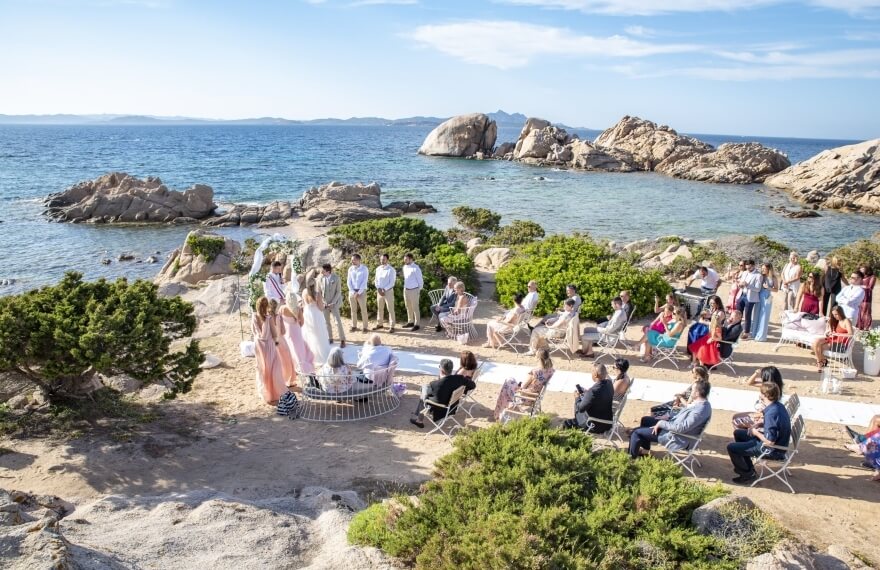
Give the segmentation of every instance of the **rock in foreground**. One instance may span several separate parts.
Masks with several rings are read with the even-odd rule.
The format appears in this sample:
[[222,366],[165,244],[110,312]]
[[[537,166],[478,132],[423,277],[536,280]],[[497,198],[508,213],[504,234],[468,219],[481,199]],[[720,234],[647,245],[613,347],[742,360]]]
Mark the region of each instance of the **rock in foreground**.
[[857,144],[844,146],[824,151],[813,157],[768,178],[765,182],[768,186],[787,191],[796,199],[807,204],[823,206],[827,208],[857,210],[869,213],[880,214],[880,139],[874,139]]
[[156,284],[177,283],[194,284],[233,273],[232,261],[241,251],[240,245],[234,240],[203,230],[195,230],[188,234],[182,247],[171,253],[167,261],[155,279]]
[[473,157],[480,153],[485,156],[491,156],[497,137],[497,124],[486,115],[481,113],[473,113],[454,117],[437,126],[426,138],[418,151],[419,154],[434,156],[457,157]]
[[665,160],[656,167],[656,171],[678,178],[715,183],[746,184],[763,181],[769,176],[788,168],[791,163],[785,155],[774,149],[769,149],[758,143],[725,143],[712,152],[695,154],[683,159],[673,162]]
[[56,221],[99,223],[171,222],[191,222],[209,217],[216,207],[213,201],[213,189],[209,186],[197,184],[182,192],[169,189],[158,177],[151,177],[141,180],[125,173],[113,172],[90,181],[81,182],[62,192],[48,196],[44,202],[47,216]]

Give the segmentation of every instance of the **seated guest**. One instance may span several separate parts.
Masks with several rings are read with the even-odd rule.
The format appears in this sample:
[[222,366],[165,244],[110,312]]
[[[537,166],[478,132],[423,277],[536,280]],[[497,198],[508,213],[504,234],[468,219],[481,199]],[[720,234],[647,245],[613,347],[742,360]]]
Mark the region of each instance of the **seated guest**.
[[533,403],[553,376],[554,371],[553,364],[547,349],[541,348],[536,353],[536,367],[529,372],[525,382],[518,381],[514,378],[508,378],[503,384],[499,394],[493,414],[495,421],[499,421],[504,409],[517,409],[524,403]]
[[394,355],[391,348],[382,344],[379,334],[371,334],[359,355],[356,367],[363,371],[364,376],[369,380],[372,380],[372,372],[375,370],[384,370],[390,365]]
[[692,383],[683,391],[675,394],[673,400],[651,407],[651,415],[658,420],[670,420],[693,400],[693,384],[700,381],[709,383],[709,370],[702,366],[695,366],[691,369],[692,377]]
[[[627,320],[630,318],[634,308],[632,304],[630,299],[630,295],[628,290],[622,290],[618,296],[622,301],[622,308]],[[596,322],[599,325],[603,325],[612,319],[613,313],[608,315],[601,320]]]
[[460,353],[460,364],[458,369],[455,373],[471,379],[473,378],[478,368],[477,358],[473,352],[466,350]]
[[612,307],[614,311],[609,320],[603,325],[585,328],[581,337],[581,350],[575,352],[586,358],[590,358],[594,356],[592,348],[593,344],[608,336],[622,335],[628,317],[623,307],[623,301],[621,297],[615,297],[612,301]]
[[456,282],[458,281],[456,277],[450,276],[447,281],[447,284],[437,304],[431,306],[430,309],[434,315],[438,316],[438,324],[435,330],[438,332],[442,330],[442,326],[439,323],[439,315],[442,313],[448,313],[455,303],[456,295],[454,287]]
[[827,360],[824,355],[824,350],[829,350],[833,352],[846,352],[847,348],[853,337],[853,326],[851,321],[846,317],[842,307],[839,304],[831,309],[831,313],[826,326],[826,336],[816,340],[813,344],[813,349],[816,359],[818,371],[821,373],[823,368],[827,365]]
[[446,311],[439,314],[439,319],[441,323],[447,322],[451,317],[460,314],[461,310],[467,307],[470,302],[470,298],[466,295],[465,286],[461,280],[455,283],[454,288],[455,296],[452,304]]
[[616,358],[612,367],[616,374],[613,380],[614,395],[615,399],[619,399],[628,392],[633,380],[628,376],[627,372],[630,366],[629,361],[623,358]]
[[536,309],[539,299],[539,295],[537,291],[537,285],[536,281],[532,280],[527,285],[528,292],[525,296],[522,302],[523,309],[526,311],[533,311]]
[[[422,387],[422,394],[416,412],[410,417],[410,422],[420,428],[424,428],[424,424],[421,418],[421,412],[425,405],[426,400],[431,400],[439,404],[448,406],[454,391],[462,386],[466,386],[466,392],[474,389],[476,385],[473,380],[459,374],[453,374],[453,362],[445,358],[440,361],[439,371],[441,377]],[[449,408],[430,406],[430,412],[434,421],[441,421],[450,410]]]
[[723,326],[725,322],[725,313],[723,303],[720,297],[712,296],[709,302],[710,315],[707,333],[688,345],[688,351],[692,356],[693,363],[709,367],[719,364],[722,360],[719,341],[723,340]]
[[630,437],[629,454],[634,458],[650,450],[651,442],[658,442],[671,451],[688,449],[693,442],[681,435],[696,437],[700,434],[711,419],[712,411],[711,406],[707,399],[710,391],[710,383],[701,379],[693,383],[691,399],[687,406],[678,413],[672,421],[658,419],[652,416],[646,416],[641,419],[640,427],[632,432]]
[[864,435],[856,434],[860,436],[858,443],[849,444],[845,447],[851,451],[864,455],[863,466],[873,470],[874,471],[871,481],[880,482],[880,416],[874,416],[871,421],[868,432]]
[[668,323],[672,321],[674,317],[674,311],[677,305],[675,302],[665,304],[657,311],[658,315],[649,326],[644,326],[642,330],[643,334],[638,342],[639,346],[647,340],[647,331],[653,330],[661,334],[666,332]]
[[[868,428],[866,434],[862,434],[857,432],[848,426],[844,426],[845,431],[853,444],[857,445],[865,442],[867,438],[867,434],[880,429],[880,415],[875,415],[868,421]],[[851,451],[858,453],[859,452],[857,448],[853,448],[849,443],[845,447]]]
[[665,303],[661,305],[659,296],[655,295],[654,313],[659,315],[664,311],[667,306],[673,309],[678,303],[676,298],[674,292],[671,292],[666,295],[665,299]]
[[355,380],[350,368],[344,361],[343,352],[340,347],[333,347],[330,352],[327,361],[319,370],[317,377],[320,388],[325,392],[332,394],[341,394],[349,391]]
[[861,284],[864,277],[863,273],[857,270],[851,273],[848,285],[843,287],[836,297],[837,304],[842,307],[844,313],[847,319],[852,322],[856,322],[858,318],[861,304],[865,296],[865,291]]
[[[570,284],[566,286],[567,301],[572,300],[575,313],[579,312],[582,302],[581,297],[577,294],[577,290],[575,284]],[[542,317],[538,324],[534,328],[529,324],[529,329],[536,328],[539,326],[552,324],[557,319],[568,311],[568,310],[564,303],[563,305],[556,313]]]
[[[768,366],[757,369],[747,381],[748,385],[752,386],[756,385],[759,386],[768,382],[778,385],[780,400],[783,394],[783,388],[784,384],[780,371],[774,366]],[[742,412],[734,414],[732,418],[732,424],[735,429],[739,428],[758,427],[762,425],[763,421],[763,414],[764,404],[760,399],[755,403],[755,412]]]
[[[592,373],[593,385],[585,389],[579,386],[575,393],[575,400],[574,405],[575,419],[564,420],[563,427],[568,428],[576,427],[591,433],[603,433],[611,428],[611,422],[613,418],[613,411],[614,389],[612,383],[608,378],[607,371],[604,365],[599,363],[594,363]],[[610,423],[590,421],[594,418],[605,421]]]
[[488,322],[486,326],[487,342],[483,344],[483,348],[498,348],[504,341],[500,335],[510,333],[518,322],[525,310],[522,304],[524,297],[521,293],[517,293],[514,297],[514,307],[506,311],[504,315],[496,317]]
[[687,317],[685,311],[682,307],[678,307],[675,311],[675,315],[673,320],[666,324],[666,332],[661,334],[654,330],[648,330],[646,342],[643,343],[645,355],[639,360],[642,362],[649,362],[653,357],[653,347],[658,346],[666,348],[674,348],[678,342],[687,322]]
[[721,342],[718,343],[720,355],[723,359],[730,358],[733,351],[733,344],[737,342],[743,332],[742,323],[742,313],[738,310],[734,310],[729,313],[726,319],[725,323],[722,328]]
[[806,283],[799,289],[795,306],[795,311],[801,313],[806,313],[814,315],[825,315],[821,302],[823,295],[823,281],[820,274],[815,271],[807,275]]
[[779,387],[775,384],[768,382],[761,385],[761,401],[765,406],[763,410],[763,428],[751,427],[747,429],[738,429],[734,431],[734,442],[728,444],[727,450],[737,476],[732,481],[737,484],[749,484],[757,478],[751,458],[760,456],[767,450],[771,450],[768,457],[775,460],[784,459],[785,451],[771,448],[766,446],[775,446],[788,447],[791,433],[790,418],[786,409],[779,401],[780,397]]
[[559,317],[553,319],[552,322],[546,325],[539,325],[533,329],[530,338],[530,348],[526,355],[531,356],[535,355],[537,349],[545,343],[545,339],[549,337],[554,338],[564,338],[567,334],[570,321],[577,318],[577,314],[575,310],[575,301],[570,298],[565,301],[565,312],[560,313]]

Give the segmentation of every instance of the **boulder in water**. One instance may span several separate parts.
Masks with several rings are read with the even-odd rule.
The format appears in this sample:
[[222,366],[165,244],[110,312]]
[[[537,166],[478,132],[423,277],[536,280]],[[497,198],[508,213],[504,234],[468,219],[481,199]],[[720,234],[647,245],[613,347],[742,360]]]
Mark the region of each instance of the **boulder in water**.
[[760,144],[753,143],[726,143],[719,146],[717,150],[705,153],[696,153],[677,161],[665,160],[656,166],[656,171],[678,178],[717,183],[748,184],[765,180],[769,176],[781,171],[790,166],[790,162],[784,154],[774,149],[767,148]]
[[380,218],[401,216],[398,211],[390,211],[383,209],[380,198],[381,192],[379,184],[375,182],[365,185],[360,183],[356,184],[345,184],[335,181],[322,186],[313,187],[304,193],[301,202],[304,217],[308,220],[329,225],[335,225]]
[[478,153],[482,153],[486,156],[491,156],[497,137],[497,124],[486,115],[481,113],[474,113],[454,117],[444,122],[431,131],[419,149],[417,153],[431,156],[462,157],[466,158],[474,156]]
[[[241,251],[240,245],[234,240],[203,230],[194,230],[188,234],[182,247],[173,252],[155,279],[158,285],[173,282],[194,284],[234,273],[231,266],[232,261]],[[200,242],[212,242],[217,243],[222,239],[222,245],[216,255],[206,254],[201,251]]]
[[713,148],[709,145],[691,137],[680,135],[672,128],[635,117],[624,116],[617,124],[601,133],[594,142],[598,146],[624,150],[630,153],[637,164],[644,170],[653,170],[665,161],[670,164],[693,155],[711,152]]

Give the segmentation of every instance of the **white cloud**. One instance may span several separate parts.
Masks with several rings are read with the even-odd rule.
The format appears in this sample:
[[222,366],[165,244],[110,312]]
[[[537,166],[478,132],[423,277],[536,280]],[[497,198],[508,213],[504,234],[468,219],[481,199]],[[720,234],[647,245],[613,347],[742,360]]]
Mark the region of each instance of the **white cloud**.
[[[764,6],[778,3],[782,0],[495,0],[502,3],[552,8],[613,15],[652,15],[668,13],[687,12],[733,11]],[[853,2],[869,2],[877,0],[843,0]],[[823,0],[831,3],[836,0]]]
[[853,15],[880,15],[880,0],[810,0],[809,3],[814,6],[847,12]]
[[385,5],[415,5],[420,2],[417,0],[357,0],[349,4],[349,6],[354,7]]
[[503,69],[522,67],[539,58],[547,56],[582,58],[637,58],[655,55],[698,51],[700,46],[685,44],[662,44],[645,42],[618,35],[607,37],[599,37],[577,34],[568,29],[530,24],[512,21],[468,21],[457,23],[419,26],[407,36],[421,44],[469,63],[487,65]]
[[647,38],[656,36],[655,30],[639,25],[633,25],[625,28],[625,32],[629,35],[639,37],[643,37]]

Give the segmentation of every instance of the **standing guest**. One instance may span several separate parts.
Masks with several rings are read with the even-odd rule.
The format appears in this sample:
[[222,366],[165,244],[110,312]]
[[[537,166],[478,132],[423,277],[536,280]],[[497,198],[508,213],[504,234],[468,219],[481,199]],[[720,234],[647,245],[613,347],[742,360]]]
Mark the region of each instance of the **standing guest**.
[[691,396],[687,406],[677,413],[672,420],[663,420],[650,416],[646,416],[641,419],[640,427],[634,430],[630,435],[629,453],[632,458],[636,458],[650,450],[651,442],[658,442],[671,451],[685,450],[693,443],[683,436],[697,437],[702,432],[711,419],[712,413],[711,405],[707,400],[711,387],[708,381],[698,380],[692,386]]
[[736,308],[741,311],[745,319],[743,339],[748,339],[751,331],[754,307],[758,303],[762,286],[763,278],[760,272],[756,267],[754,260],[749,259],[746,263],[747,272],[741,277],[738,288],[742,291]]
[[844,313],[849,320],[855,323],[859,317],[861,305],[865,296],[865,291],[862,285],[863,273],[857,270],[850,275],[849,284],[842,288],[836,297],[837,304],[842,308]]
[[794,310],[797,312],[824,316],[824,309],[822,305],[823,291],[822,278],[819,272],[813,271],[808,274],[806,281],[800,288]]
[[696,280],[700,279],[700,286],[701,292],[705,295],[713,294],[717,289],[722,280],[718,273],[712,268],[705,266],[700,266],[686,283],[685,286],[688,287]]
[[331,317],[335,320],[341,348],[345,348],[346,344],[346,339],[343,324],[340,313],[340,307],[342,303],[342,295],[341,282],[338,276],[332,272],[332,266],[328,263],[323,264],[321,273],[322,277],[317,280],[317,289],[324,303],[323,312],[327,330],[329,343],[332,344],[333,340]]
[[395,333],[395,312],[394,289],[396,281],[396,270],[390,265],[388,255],[384,253],[380,257],[380,265],[376,268],[374,276],[374,283],[377,293],[377,323],[373,330],[383,329],[384,318],[383,309],[387,307],[389,318],[390,333]]
[[566,293],[567,299],[556,313],[543,316],[535,327],[529,325],[529,329],[531,330],[543,325],[551,325],[554,321],[568,312],[568,308],[566,306],[566,302],[570,299],[573,303],[574,311],[578,313],[583,300],[577,293],[577,287],[573,284],[566,285]]
[[489,321],[486,326],[487,342],[483,344],[483,348],[498,348],[504,341],[500,334],[510,333],[520,320],[521,316],[525,310],[522,304],[524,297],[521,293],[517,293],[514,297],[514,307],[505,312],[505,314]]
[[872,314],[872,304],[873,290],[875,286],[876,280],[873,269],[869,266],[862,264],[859,269],[864,276],[862,280],[861,285],[864,291],[864,296],[860,308],[857,324],[857,328],[864,330],[870,329],[873,323]]
[[[603,433],[610,429],[613,418],[613,409],[614,389],[612,383],[609,379],[606,368],[603,364],[594,362],[592,372],[593,385],[585,389],[579,386],[575,391],[575,400],[574,404],[575,418],[563,421],[563,427],[568,428],[576,427],[591,433]],[[605,420],[610,423],[595,422],[591,419]]]
[[526,352],[526,356],[533,356],[540,347],[546,342],[546,338],[564,338],[568,332],[569,325],[572,319],[577,319],[577,314],[574,309],[575,303],[573,299],[569,298],[564,302],[565,311],[555,318],[548,325],[539,325],[532,330],[530,337],[530,349]]
[[270,271],[265,280],[263,286],[264,296],[270,300],[274,300],[280,304],[283,304],[285,300],[285,292],[283,276],[282,277],[283,266],[281,262],[276,260],[272,262]]
[[764,405],[763,412],[763,428],[751,427],[747,429],[735,429],[734,434],[734,442],[727,445],[727,450],[737,476],[732,479],[733,483],[745,485],[752,482],[757,478],[751,458],[761,456],[765,451],[772,450],[767,457],[774,460],[780,460],[784,458],[785,452],[767,446],[776,446],[785,447],[789,446],[791,421],[788,412],[780,402],[780,390],[776,384],[768,382],[761,385],[761,401]]
[[366,294],[368,283],[368,268],[362,264],[362,260],[360,254],[354,254],[351,259],[351,265],[348,270],[347,279],[347,284],[349,292],[348,297],[350,305],[351,315],[351,325],[350,332],[355,332],[358,328],[358,312],[360,312],[360,319],[363,332],[367,332],[368,324],[368,320],[366,298]]
[[456,299],[456,295],[454,287],[458,280],[455,276],[448,276],[446,287],[445,287],[437,304],[431,306],[430,308],[431,312],[435,315],[438,320],[438,323],[436,327],[436,332],[440,332],[443,327],[439,324],[439,316],[443,313],[448,312],[454,304]]
[[525,382],[518,381],[514,378],[508,378],[504,383],[499,393],[493,415],[495,421],[499,421],[504,409],[517,409],[524,403],[534,403],[546,386],[555,372],[551,358],[548,350],[541,348],[536,353],[536,367],[529,372]]
[[282,374],[285,384],[289,388],[295,386],[297,376],[294,358],[286,339],[286,332],[283,314],[281,308],[286,305],[280,305],[274,300],[270,300],[270,306],[269,313],[273,316],[279,341],[277,345],[278,357],[281,363],[282,369]]
[[299,298],[296,293],[288,291],[286,305],[281,308],[281,316],[284,327],[283,335],[294,363],[294,369],[306,374],[314,374],[314,357],[304,339],[302,328],[304,320]]
[[824,295],[822,305],[825,315],[831,315],[831,308],[837,304],[836,295],[841,291],[842,283],[845,284],[845,279],[840,269],[840,262],[838,256],[833,256],[830,260],[824,275]]
[[256,375],[256,382],[257,394],[265,403],[274,405],[287,390],[285,383],[278,347],[281,340],[275,316],[271,311],[269,298],[261,297],[257,302],[252,324],[252,328],[255,341],[255,351],[257,368]]
[[737,267],[733,268],[728,271],[727,277],[731,282],[731,287],[728,299],[727,308],[730,311],[738,308],[738,303],[742,292],[739,285],[740,281],[744,278],[747,272],[745,260],[740,260]]
[[523,299],[522,306],[525,311],[534,311],[537,306],[539,299],[539,295],[537,291],[537,285],[536,281],[532,280],[527,283],[527,293]]
[[394,356],[393,351],[390,347],[382,344],[381,338],[378,334],[372,333],[360,352],[356,367],[361,370],[366,378],[372,380],[372,375],[373,371],[386,369],[391,363]]
[[778,281],[772,266],[768,263],[763,263],[761,267],[762,283],[758,302],[755,308],[755,314],[754,323],[751,331],[753,340],[760,342],[766,341],[769,329],[769,324],[772,308],[773,293],[778,290]]
[[796,302],[798,298],[801,285],[802,268],[799,262],[799,257],[796,251],[790,252],[789,261],[783,268],[781,278],[780,289],[783,293],[783,311],[796,310]]
[[303,338],[314,357],[314,363],[316,367],[325,363],[329,355],[331,347],[323,309],[323,301],[321,295],[313,281],[309,281],[302,294],[303,324],[302,328]]
[[420,328],[420,309],[419,305],[420,293],[424,285],[422,273],[420,268],[414,261],[414,257],[412,253],[406,253],[404,257],[404,264],[402,270],[404,281],[404,297],[407,313],[407,323],[403,326],[417,332]]
[[[421,413],[427,400],[431,400],[445,406],[449,405],[453,392],[461,386],[465,386],[465,392],[475,389],[476,385],[474,381],[459,374],[453,374],[453,361],[445,358],[440,361],[439,372],[440,378],[427,385],[422,386],[422,393],[416,411],[410,419],[410,423],[424,429],[424,424],[421,418]],[[442,420],[448,413],[453,411],[446,407],[430,406],[430,412],[435,422]]]

